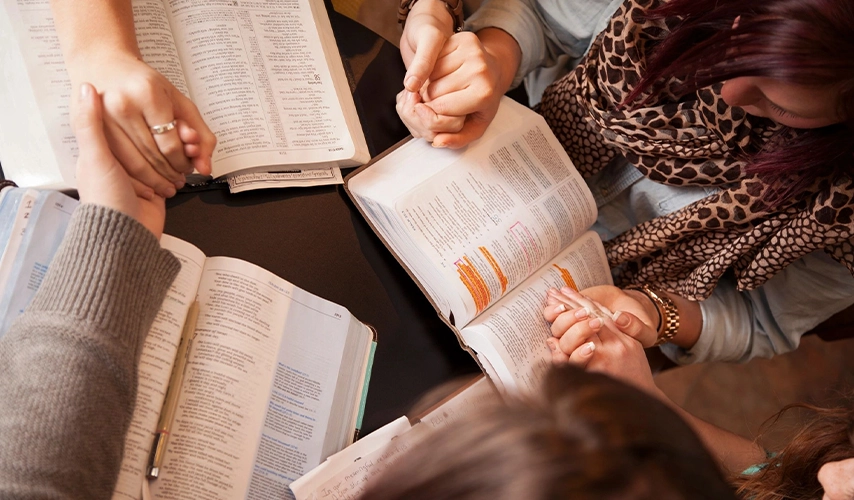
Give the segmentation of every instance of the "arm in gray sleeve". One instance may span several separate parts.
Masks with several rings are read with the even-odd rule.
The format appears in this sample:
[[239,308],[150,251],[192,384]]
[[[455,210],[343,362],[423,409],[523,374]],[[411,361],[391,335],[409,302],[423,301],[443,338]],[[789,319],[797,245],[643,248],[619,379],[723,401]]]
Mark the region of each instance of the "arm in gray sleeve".
[[466,22],[466,29],[475,32],[488,27],[499,28],[511,35],[521,47],[522,59],[512,85],[516,87],[520,84],[524,76],[539,68],[552,67],[570,60],[575,61],[586,53],[592,40],[605,26],[623,0],[486,0],[481,6]]
[[0,468],[0,498],[110,498],[123,454],[124,440],[135,403],[137,379],[136,372],[141,346],[168,289],[181,266],[176,257],[161,248],[155,237],[134,219],[105,207],[83,204],[75,211],[65,238],[29,308],[15,321],[0,342]]
[[739,293],[732,279],[721,280],[711,297],[700,304],[703,317],[703,327],[697,343],[688,351],[672,345],[661,346],[664,353],[679,364],[713,361],[745,362],[755,357],[769,358],[797,348],[802,335],[833,315],[854,303],[854,278],[847,269],[819,250],[793,263],[758,289]]

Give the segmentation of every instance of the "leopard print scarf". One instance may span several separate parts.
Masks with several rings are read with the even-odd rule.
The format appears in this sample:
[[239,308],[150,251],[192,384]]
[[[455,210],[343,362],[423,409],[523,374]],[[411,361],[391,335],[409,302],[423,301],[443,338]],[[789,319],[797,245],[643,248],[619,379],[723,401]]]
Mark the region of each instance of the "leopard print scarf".
[[666,88],[657,104],[630,110],[617,106],[640,78],[639,69],[644,67],[644,51],[670,32],[663,20],[634,21],[657,0],[627,0],[613,17],[608,28],[599,35],[581,65],[546,89],[539,109],[583,176],[588,177],[603,169],[615,156],[622,154],[649,179],[676,186],[716,186],[720,191],[674,212],[639,225],[606,243],[606,252],[618,284],[651,283],[691,300],[708,299],[725,270],[733,270],[740,290],[757,288],[790,263],[821,248],[854,273],[854,256],[851,239],[854,234],[854,181],[845,175],[817,180],[810,189],[771,209],[761,201],[769,186],[756,176],[746,174],[742,158],[759,150],[771,137],[779,138],[780,126],[771,121],[746,114],[741,108],[728,106],[720,97],[720,83],[680,99]]

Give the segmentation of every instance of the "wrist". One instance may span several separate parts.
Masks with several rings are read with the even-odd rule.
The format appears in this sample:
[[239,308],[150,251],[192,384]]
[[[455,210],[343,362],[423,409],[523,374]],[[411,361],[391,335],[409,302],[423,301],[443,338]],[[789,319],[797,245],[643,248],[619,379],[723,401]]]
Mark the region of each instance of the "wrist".
[[642,337],[637,339],[641,343],[644,348],[649,348],[654,346],[658,339],[657,334],[660,327],[662,318],[656,305],[648,295],[637,289],[625,289],[624,293],[636,300],[643,310],[645,315],[650,321],[648,330],[645,330],[646,334]]
[[139,50],[135,47],[102,47],[88,51],[83,50],[70,52],[65,58],[69,75],[75,86],[85,81],[94,84],[100,93],[101,89],[97,87],[99,77],[104,70],[111,70],[125,63],[136,63],[143,62]]
[[[403,24],[414,17],[427,16],[433,21],[431,23],[449,36],[462,27],[462,16],[461,12],[462,0],[402,0],[398,13],[399,22]],[[454,10],[450,2],[457,2],[459,13],[458,17]]]
[[495,94],[501,96],[509,90],[521,62],[521,50],[517,41],[509,34],[500,28],[485,28],[476,33],[485,53],[492,59],[495,69],[497,67]]

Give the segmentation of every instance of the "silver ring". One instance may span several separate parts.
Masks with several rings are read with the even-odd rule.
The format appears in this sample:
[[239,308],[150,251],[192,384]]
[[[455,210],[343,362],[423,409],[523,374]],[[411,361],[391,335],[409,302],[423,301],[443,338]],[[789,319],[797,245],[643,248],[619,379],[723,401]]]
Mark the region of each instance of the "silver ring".
[[151,133],[156,135],[165,133],[175,129],[177,124],[177,120],[174,120],[168,123],[160,125],[152,126],[150,128]]

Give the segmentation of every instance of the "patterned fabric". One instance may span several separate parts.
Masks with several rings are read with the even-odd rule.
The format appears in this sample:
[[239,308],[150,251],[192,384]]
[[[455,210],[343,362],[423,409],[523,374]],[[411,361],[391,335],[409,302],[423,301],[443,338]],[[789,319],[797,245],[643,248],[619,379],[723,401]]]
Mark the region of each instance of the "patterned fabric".
[[670,31],[664,20],[644,20],[640,14],[658,0],[627,0],[613,17],[607,29],[601,33],[582,62],[574,71],[547,87],[539,109],[584,177],[600,171],[617,155],[623,155],[651,180],[678,186],[717,186],[721,191],[674,212],[639,225],[606,243],[606,251],[618,284],[651,283],[692,300],[707,299],[726,270],[733,269],[740,289],[755,289],[796,259],[822,248],[854,273],[854,256],[851,239],[854,234],[854,180],[843,174],[817,180],[808,190],[771,209],[761,201],[769,186],[756,176],[746,174],[743,158],[757,152],[770,141],[783,140],[794,132],[764,118],[747,115],[741,108],[728,106],[720,97],[721,83],[679,98],[672,89],[679,80],[668,81],[657,103],[632,109],[618,107],[640,78],[646,53]]

